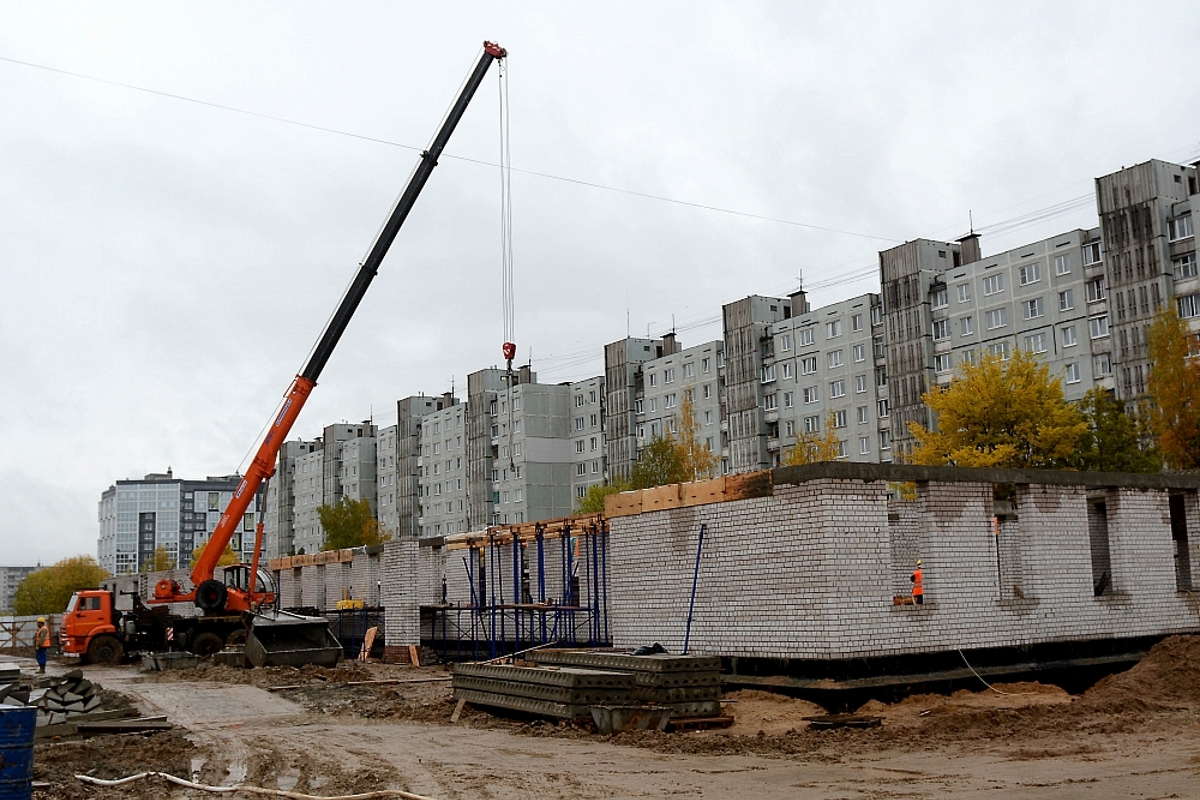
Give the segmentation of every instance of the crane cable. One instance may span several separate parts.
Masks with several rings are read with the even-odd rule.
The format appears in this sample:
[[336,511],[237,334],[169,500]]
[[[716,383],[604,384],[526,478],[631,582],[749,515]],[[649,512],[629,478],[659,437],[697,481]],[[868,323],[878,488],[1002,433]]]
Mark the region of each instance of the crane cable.
[[507,59],[500,59],[498,64],[499,117],[500,147],[499,166],[501,189],[501,242],[503,345],[502,350],[506,363],[506,408],[508,435],[508,455],[510,470],[515,471],[515,459],[513,448],[512,394],[514,379],[512,364],[516,354],[513,273],[511,180],[512,174],[509,123],[509,105]]

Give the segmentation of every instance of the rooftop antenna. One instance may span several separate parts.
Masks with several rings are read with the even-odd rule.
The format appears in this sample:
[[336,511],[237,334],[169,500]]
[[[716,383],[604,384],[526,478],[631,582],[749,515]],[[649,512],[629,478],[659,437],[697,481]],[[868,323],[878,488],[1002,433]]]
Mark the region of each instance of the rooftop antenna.
[[973,226],[973,213],[970,209],[968,212],[969,216],[969,235],[974,235]]
[[671,330],[672,334],[675,334],[676,330],[675,318],[675,314],[673,312],[672,315],[672,323]]
[[803,290],[803,271],[801,267],[798,271],[798,290]]

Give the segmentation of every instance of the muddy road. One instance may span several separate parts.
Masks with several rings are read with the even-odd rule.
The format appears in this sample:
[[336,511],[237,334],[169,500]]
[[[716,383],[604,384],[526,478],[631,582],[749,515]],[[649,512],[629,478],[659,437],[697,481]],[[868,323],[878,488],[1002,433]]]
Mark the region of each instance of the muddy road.
[[[469,708],[455,726],[448,722],[453,706],[448,682],[346,686],[349,681],[440,678],[440,669],[351,664],[332,670],[238,670],[208,667],[189,673],[145,674],[133,667],[88,669],[89,677],[129,697],[145,713],[163,713],[180,727],[169,733],[38,745],[37,777],[53,785],[34,794],[40,798],[174,798],[214,796],[155,782],[110,789],[84,786],[70,776],[79,771],[110,779],[142,770],[163,770],[211,784],[246,783],[327,796],[393,787],[434,798],[649,798],[656,797],[855,798],[936,797],[1039,798],[1200,797],[1200,638],[1179,636],[1162,644],[1132,671],[1108,679],[1079,698],[1040,684],[996,685],[997,690],[911,697],[893,705],[871,702],[861,711],[883,717],[881,728],[811,732],[801,718],[820,711],[803,701],[746,691],[731,695],[735,726],[722,731],[601,737],[573,727],[500,718]],[[269,687],[297,686],[273,693]]]

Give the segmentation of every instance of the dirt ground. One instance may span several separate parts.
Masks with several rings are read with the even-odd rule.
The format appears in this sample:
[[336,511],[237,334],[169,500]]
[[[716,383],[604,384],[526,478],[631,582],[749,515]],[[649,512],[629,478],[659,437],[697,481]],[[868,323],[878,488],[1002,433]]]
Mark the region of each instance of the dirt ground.
[[[181,798],[214,796],[151,781],[108,790],[84,785],[71,777],[78,772],[109,779],[146,770],[162,771],[212,784],[245,783],[328,797],[392,787],[434,798],[602,798],[649,797],[864,798],[983,797],[994,798],[1195,797],[1200,776],[1200,637],[1175,637],[1162,642],[1134,669],[1107,678],[1079,697],[1038,683],[1002,684],[976,692],[912,696],[893,704],[869,701],[859,713],[883,718],[880,728],[810,731],[804,717],[823,713],[815,704],[748,689],[726,696],[735,724],[729,729],[684,733],[633,733],[602,737],[575,726],[499,717],[468,706],[455,726],[448,723],[453,707],[447,674],[441,669],[350,663],[331,670],[321,668],[246,670],[207,666],[189,672],[146,674],[133,667],[88,667],[88,677],[126,696],[145,713],[165,713],[178,727],[171,732],[40,744],[35,748],[35,779],[52,785],[34,793],[36,798]],[[351,682],[390,679],[406,683],[346,685]],[[60,671],[75,666],[66,661],[51,668]]]

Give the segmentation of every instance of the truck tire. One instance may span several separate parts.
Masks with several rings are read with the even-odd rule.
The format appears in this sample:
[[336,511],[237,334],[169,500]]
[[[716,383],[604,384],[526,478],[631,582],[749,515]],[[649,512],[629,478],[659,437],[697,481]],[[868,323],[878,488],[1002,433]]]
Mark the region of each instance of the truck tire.
[[225,642],[226,646],[236,646],[245,645],[247,638],[247,629],[243,627],[234,630],[227,635]]
[[224,610],[228,593],[227,588],[221,581],[210,579],[202,582],[195,590],[195,604],[207,613],[218,613]]
[[88,663],[99,664],[119,664],[124,654],[123,646],[117,638],[107,635],[96,636],[89,644],[86,655]]
[[210,631],[206,631],[196,635],[190,645],[191,652],[198,656],[205,657],[213,655],[223,649],[224,643],[219,635]]

